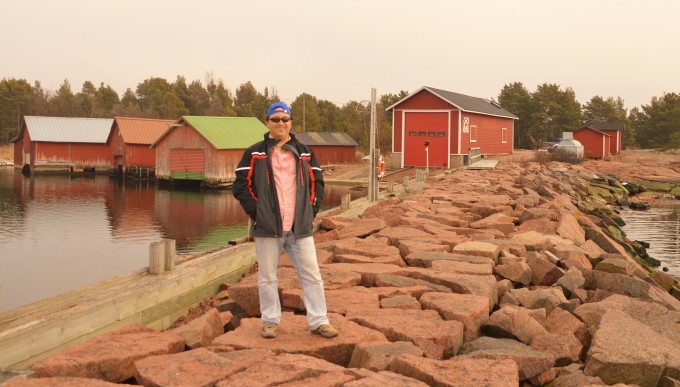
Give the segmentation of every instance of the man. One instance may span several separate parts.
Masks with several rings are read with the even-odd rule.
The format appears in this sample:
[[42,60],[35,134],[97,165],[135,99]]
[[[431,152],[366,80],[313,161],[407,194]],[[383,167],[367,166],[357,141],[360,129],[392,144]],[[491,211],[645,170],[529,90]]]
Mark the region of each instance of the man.
[[258,265],[258,280],[261,317],[263,325],[261,335],[266,338],[274,338],[280,321],[281,311],[278,289],[277,271],[281,252],[285,249],[297,271],[302,287],[308,323],[312,333],[328,338],[336,337],[339,332],[328,322],[324,288],[318,265],[313,237],[313,220],[317,213],[324,193],[324,183],[321,169],[314,154],[310,148],[298,142],[291,132],[292,118],[289,107],[284,102],[275,102],[267,111],[266,122],[269,132],[265,134],[264,140],[253,145],[246,150],[236,170],[236,179],[233,185],[233,194],[253,221],[250,233],[255,240]]

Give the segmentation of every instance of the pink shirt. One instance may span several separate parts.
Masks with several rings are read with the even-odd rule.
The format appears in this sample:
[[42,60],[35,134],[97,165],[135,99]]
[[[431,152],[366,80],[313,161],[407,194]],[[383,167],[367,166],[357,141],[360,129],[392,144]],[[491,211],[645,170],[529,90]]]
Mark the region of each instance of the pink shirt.
[[283,231],[291,231],[293,224],[295,214],[296,192],[296,160],[292,152],[288,151],[281,151],[279,147],[275,147],[271,157],[272,166],[281,214]]

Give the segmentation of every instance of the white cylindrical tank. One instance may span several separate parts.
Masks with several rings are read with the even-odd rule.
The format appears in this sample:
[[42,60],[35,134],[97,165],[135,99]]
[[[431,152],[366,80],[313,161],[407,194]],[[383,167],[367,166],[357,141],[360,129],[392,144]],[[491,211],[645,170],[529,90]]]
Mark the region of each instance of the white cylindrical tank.
[[584,148],[582,144],[578,140],[572,139],[563,139],[556,147],[558,152],[563,152],[567,155],[574,157],[579,160],[583,159],[584,153]]

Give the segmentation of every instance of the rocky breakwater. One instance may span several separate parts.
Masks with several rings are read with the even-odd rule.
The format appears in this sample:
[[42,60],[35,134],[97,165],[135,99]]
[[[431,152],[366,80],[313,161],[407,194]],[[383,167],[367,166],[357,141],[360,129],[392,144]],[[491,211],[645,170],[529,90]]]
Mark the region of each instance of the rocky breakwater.
[[605,385],[680,386],[680,303],[671,293],[676,280],[651,268],[634,252],[607,210],[615,201],[607,193],[618,192],[615,185],[591,185],[592,174],[566,164],[555,170],[536,163],[500,165],[492,171],[459,171],[430,178],[420,191],[384,200],[366,209],[360,217],[327,216],[321,219],[323,231],[315,235],[331,321],[341,334],[332,340],[309,334],[299,282],[289,260],[283,257],[279,285],[282,303],[286,309],[276,339],[261,339],[256,275],[249,275],[206,302],[215,307],[184,325],[161,333],[141,326],[130,326],[72,347],[31,365],[30,372],[9,382],[8,386],[45,386],[138,384],[148,386],[303,386],[425,386],[566,386]]

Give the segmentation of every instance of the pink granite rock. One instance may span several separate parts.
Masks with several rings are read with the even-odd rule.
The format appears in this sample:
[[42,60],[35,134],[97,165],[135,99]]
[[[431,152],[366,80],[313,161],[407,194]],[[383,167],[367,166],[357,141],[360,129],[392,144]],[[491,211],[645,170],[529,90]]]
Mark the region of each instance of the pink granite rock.
[[[416,279],[403,276],[383,274],[376,276],[374,286],[379,287],[402,287],[406,288],[417,287],[425,287],[427,291],[451,292],[451,289],[446,286],[436,284],[423,280]],[[382,290],[376,289],[378,293]],[[419,296],[415,297],[419,299]]]
[[45,378],[15,378],[1,385],[4,387],[112,387],[121,386],[121,384],[109,382],[102,380],[88,378],[74,377],[47,377]]
[[402,267],[395,265],[372,263],[361,264],[357,263],[353,264],[347,263],[332,263],[334,264],[323,265],[321,268],[322,275],[326,272],[340,271],[343,272],[351,272],[361,276],[361,280],[360,285],[368,287],[374,286],[377,276],[381,274],[400,275],[406,276],[410,273],[410,269],[406,267]]
[[192,348],[205,347],[209,346],[214,338],[224,333],[224,327],[229,321],[225,323],[216,308],[212,308],[199,317],[182,326],[166,331],[183,338],[185,340],[187,347]]
[[357,237],[362,238],[380,231],[388,225],[383,219],[377,218],[354,218],[350,224],[338,230],[339,238],[342,239],[353,237]]
[[[292,383],[300,383],[296,385],[316,385],[313,381],[321,382],[315,378],[330,374],[332,380],[343,382],[355,380],[353,373],[338,365],[313,357],[302,354],[283,353],[276,356],[267,357],[261,360],[252,362],[244,367],[244,370],[228,377],[215,385],[219,387],[248,386],[265,386],[282,385]],[[340,385],[332,383],[320,385]]]
[[492,337],[501,338],[511,338],[516,339],[528,345],[532,342],[534,338],[540,335],[549,333],[531,314],[526,308],[507,305],[491,314],[487,320],[483,325],[482,329],[485,334]]
[[590,344],[590,339],[591,341],[589,330],[585,324],[571,313],[561,308],[556,308],[547,316],[546,323],[546,327],[549,332],[554,333],[569,333],[576,337],[583,347],[587,348]]
[[517,232],[526,232],[533,231],[548,235],[548,234],[553,235],[557,234],[556,230],[559,223],[543,218],[539,219],[534,219],[528,220],[524,222],[517,227]]
[[461,349],[458,359],[486,359],[498,361],[503,360],[511,360],[515,362],[520,380],[527,380],[548,371],[554,364],[554,357],[550,354],[533,350],[528,346],[515,340],[486,337],[480,337],[480,338],[464,345]]
[[544,234],[533,231],[526,232],[518,232],[512,235],[509,241],[510,243],[524,245],[528,251],[539,251],[546,250],[550,248],[551,244],[549,240]]
[[64,376],[100,379],[113,382],[119,382],[133,377],[135,372],[133,363],[137,360],[154,355],[175,353],[183,350],[185,346],[184,339],[170,333],[159,332],[138,324],[133,324],[109,333],[98,336],[86,342],[74,345],[63,351],[33,363],[30,367],[38,376],[45,377]]
[[411,278],[420,279],[437,284],[446,286],[456,293],[465,294],[472,294],[486,297],[489,301],[489,305],[495,305],[498,300],[495,277],[491,276],[461,274],[449,273],[427,269],[421,269],[413,268],[413,271],[409,274]]
[[213,346],[229,346],[239,349],[268,349],[278,353],[298,353],[319,358],[337,364],[345,366],[349,363],[354,346],[361,342],[387,342],[385,335],[375,330],[364,327],[337,314],[329,313],[330,322],[339,332],[338,337],[327,339],[311,333],[305,316],[293,315],[289,313],[284,313],[277,331],[277,337],[273,339],[262,338],[260,334],[262,324],[259,318],[250,318],[241,320],[241,326],[235,330],[228,332],[214,340]]
[[204,348],[197,349],[169,355],[150,356],[135,362],[136,373],[135,377],[138,383],[145,386],[208,386],[239,372],[254,362],[276,355],[272,352],[267,350],[247,350],[218,354]]
[[406,264],[400,255],[392,255],[370,256],[365,255],[361,254],[339,254],[334,257],[333,263],[375,263],[390,264],[400,266],[406,266]]
[[481,220],[474,222],[470,223],[470,227],[476,229],[495,229],[503,232],[506,236],[514,232],[515,230],[514,220],[513,217],[500,213],[495,213]]
[[585,236],[585,232],[582,227],[578,224],[578,220],[571,214],[567,212],[562,212],[556,230],[557,234],[565,238],[573,241],[577,246],[581,246],[586,241]]
[[548,333],[543,335],[539,335],[533,338],[530,347],[535,350],[552,354],[555,359],[555,366],[560,367],[579,361],[580,355],[583,349],[583,347],[579,340],[572,334],[567,332],[560,333]]
[[564,274],[564,271],[546,259],[544,255],[533,252],[527,255],[527,265],[531,268],[532,274],[532,279],[531,283],[538,286],[550,286],[557,282]]
[[483,275],[493,275],[493,265],[491,262],[485,263],[472,263],[449,260],[433,260],[431,263],[431,269],[457,274]]
[[398,227],[386,227],[381,230],[376,234],[379,236],[386,237],[389,241],[392,246],[398,246],[400,241],[413,238],[420,237],[426,237],[430,235],[426,232],[410,227],[406,227],[400,226]]
[[490,264],[494,265],[494,259],[489,257],[457,254],[441,252],[415,251],[404,258],[409,266],[414,267],[431,267],[431,262],[440,260],[447,261],[445,260],[477,264],[475,263]]
[[501,250],[499,246],[495,244],[478,241],[468,241],[457,245],[453,248],[452,253],[456,254],[467,255],[479,256],[491,258],[495,262],[499,255]]
[[346,383],[341,386],[346,387],[383,387],[388,386],[411,387],[427,387],[427,384],[412,378],[397,374],[393,372],[387,371],[374,372],[366,370],[360,370],[360,372],[364,377],[355,381]]
[[426,357],[438,359],[448,358],[456,354],[463,341],[463,324],[456,321],[443,321],[436,311],[428,310],[401,310],[397,313],[388,309],[381,309],[370,314],[353,316],[349,319],[361,325],[381,332],[391,341],[409,341],[424,351]]
[[380,300],[380,308],[387,309],[405,309],[418,310],[422,309],[420,304],[416,298],[410,295],[396,295],[391,297],[387,297]]
[[447,253],[451,251],[451,246],[447,244],[443,244],[437,243],[431,240],[427,241],[409,240],[400,240],[398,244],[400,254],[405,257],[414,252],[422,251],[433,252],[445,252]]
[[531,283],[532,275],[532,271],[530,267],[526,263],[522,262],[513,263],[498,265],[495,268],[495,272],[496,274],[513,282],[521,284],[527,286]]
[[587,354],[584,371],[585,375],[600,377],[604,382],[610,385],[618,383],[633,384],[643,386],[656,386],[669,363],[669,359],[677,366],[679,347],[670,344],[668,340],[651,329],[623,312],[611,309],[607,311],[602,317]]
[[453,320],[461,322],[464,327],[464,342],[472,341],[481,335],[481,326],[488,320],[490,307],[489,300],[485,297],[466,294],[430,292],[421,295],[420,302],[424,309],[429,309],[436,310],[444,320]]
[[390,362],[397,356],[404,353],[409,353],[421,357],[424,355],[423,351],[410,342],[402,341],[386,343],[372,342],[374,343],[358,343],[355,348],[348,367],[353,368],[363,368],[375,371],[379,371],[386,370]]
[[462,359],[458,357],[448,360],[434,360],[410,354],[402,354],[394,359],[387,368],[393,372],[422,381],[430,386],[475,386],[514,387],[519,386],[518,368],[514,361],[506,359],[484,359],[474,358]]

